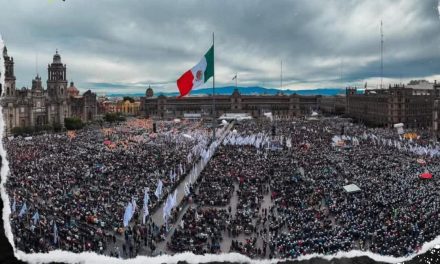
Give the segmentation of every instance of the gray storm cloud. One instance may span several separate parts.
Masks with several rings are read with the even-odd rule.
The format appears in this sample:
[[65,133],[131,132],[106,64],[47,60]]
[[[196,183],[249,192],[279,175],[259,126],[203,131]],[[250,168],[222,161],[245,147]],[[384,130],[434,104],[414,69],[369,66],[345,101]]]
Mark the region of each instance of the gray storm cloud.
[[[239,72],[239,80],[244,85],[261,85],[278,88],[280,72],[280,60],[283,60],[283,74],[286,87],[294,89],[324,87],[341,87],[366,81],[374,84],[380,76],[380,21],[383,20],[385,38],[384,65],[384,76],[391,82],[417,78],[440,79],[440,26],[438,1],[384,1],[253,1],[247,0],[205,1],[201,0],[173,1],[89,1],[85,0],[65,1],[1,1],[0,31],[15,61],[18,86],[29,86],[36,73],[35,61],[38,53],[39,71],[46,79],[46,68],[56,48],[60,51],[63,61],[68,67],[68,78],[74,80],[79,87],[84,89],[98,87],[97,83],[120,84],[115,86],[107,85],[108,92],[145,91],[142,85],[153,84],[165,91],[175,90],[175,80],[201,58],[211,44],[211,33],[216,32],[216,82],[220,85],[232,85],[231,79],[235,72]],[[341,81],[341,60],[343,77]]]

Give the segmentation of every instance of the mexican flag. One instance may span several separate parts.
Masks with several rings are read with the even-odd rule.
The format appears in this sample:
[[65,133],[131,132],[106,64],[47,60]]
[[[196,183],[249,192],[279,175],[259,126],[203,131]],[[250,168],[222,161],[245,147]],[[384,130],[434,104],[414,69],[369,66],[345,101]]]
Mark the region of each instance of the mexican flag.
[[177,81],[177,85],[179,89],[180,94],[179,98],[184,96],[188,94],[192,89],[198,87],[203,84],[211,77],[214,75],[214,46],[212,46],[200,61],[200,62],[191,69],[185,72]]

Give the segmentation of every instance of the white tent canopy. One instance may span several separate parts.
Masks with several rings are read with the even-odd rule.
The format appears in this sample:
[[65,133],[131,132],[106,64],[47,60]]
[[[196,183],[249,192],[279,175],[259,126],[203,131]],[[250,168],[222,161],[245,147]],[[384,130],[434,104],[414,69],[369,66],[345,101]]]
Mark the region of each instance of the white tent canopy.
[[199,113],[184,113],[184,118],[187,119],[199,119],[201,118],[201,114]]
[[352,193],[361,191],[361,190],[357,185],[353,184],[348,184],[350,185],[343,186],[344,190],[348,193]]
[[266,112],[268,113],[264,113],[264,116],[268,118],[269,118],[272,122],[273,118],[272,112]]
[[242,120],[253,119],[251,118],[253,117],[246,113],[225,113],[227,114],[223,114],[220,118],[217,119],[224,120]]
[[402,123],[396,123],[398,124],[394,124],[394,128],[398,129],[397,130],[397,133],[400,135],[404,133],[403,126],[405,125]]

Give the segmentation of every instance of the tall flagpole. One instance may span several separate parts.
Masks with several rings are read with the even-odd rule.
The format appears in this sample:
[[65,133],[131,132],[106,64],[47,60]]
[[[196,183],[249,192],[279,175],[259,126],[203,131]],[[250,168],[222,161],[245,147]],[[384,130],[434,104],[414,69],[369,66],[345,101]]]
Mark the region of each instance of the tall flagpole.
[[380,87],[382,90],[383,84],[383,43],[384,45],[383,36],[383,24],[381,19],[381,26],[380,30],[381,36],[381,82]]
[[280,80],[280,88],[282,89],[283,82],[282,69],[282,59],[281,61],[281,65]]
[[340,66],[340,80],[342,87],[343,88],[344,88],[343,81],[343,76],[342,78],[343,74],[343,61],[341,57]]
[[213,39],[213,61],[213,92],[212,97],[213,95],[212,115],[212,122],[213,136],[213,141],[212,139],[213,143],[216,137],[216,133],[215,132],[216,128],[215,111],[215,56],[214,39],[214,31],[212,35]]

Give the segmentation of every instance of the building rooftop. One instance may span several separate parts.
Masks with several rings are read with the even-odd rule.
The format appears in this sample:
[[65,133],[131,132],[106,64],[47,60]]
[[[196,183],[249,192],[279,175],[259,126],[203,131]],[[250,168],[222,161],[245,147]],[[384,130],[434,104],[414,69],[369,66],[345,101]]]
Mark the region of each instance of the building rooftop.
[[434,85],[434,83],[429,82],[425,80],[411,80],[406,86],[407,88],[418,89],[433,89]]
[[78,96],[79,94],[79,90],[75,87],[73,82],[71,82],[69,87],[67,89],[67,93],[71,96]]

